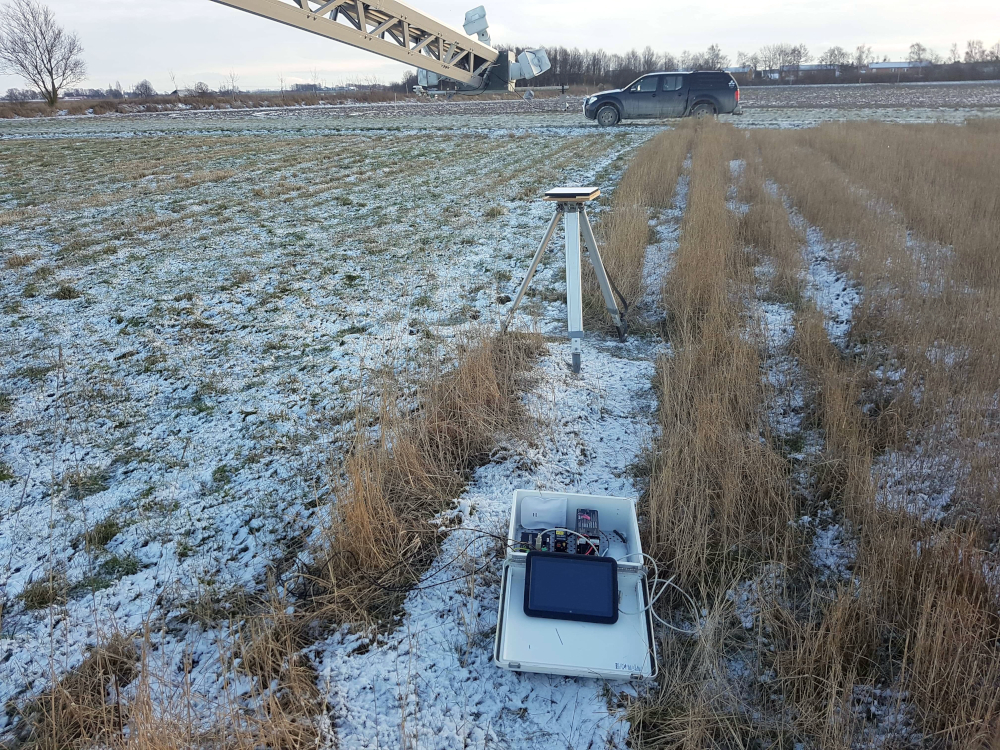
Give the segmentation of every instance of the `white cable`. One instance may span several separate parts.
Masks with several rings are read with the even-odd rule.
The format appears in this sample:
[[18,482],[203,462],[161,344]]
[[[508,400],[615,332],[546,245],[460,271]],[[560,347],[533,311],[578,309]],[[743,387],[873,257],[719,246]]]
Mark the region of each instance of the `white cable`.
[[[696,624],[698,620],[698,610],[692,598],[682,589],[673,582],[675,575],[667,579],[660,579],[658,571],[658,565],[653,557],[643,552],[628,553],[620,558],[616,558],[619,562],[633,556],[640,554],[652,564],[654,576],[652,585],[650,589],[650,599],[647,605],[639,612],[629,612],[619,609],[623,614],[634,615],[649,611],[656,620],[665,626],[675,631],[694,636],[698,632],[679,628],[664,620],[657,614],[653,606],[668,587],[672,587],[682,594],[689,604]],[[660,588],[656,589],[656,583],[660,583]]]

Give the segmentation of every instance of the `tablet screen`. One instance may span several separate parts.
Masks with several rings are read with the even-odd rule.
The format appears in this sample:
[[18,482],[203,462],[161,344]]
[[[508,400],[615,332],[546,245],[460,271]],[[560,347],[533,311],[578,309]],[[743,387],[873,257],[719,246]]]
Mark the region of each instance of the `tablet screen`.
[[581,556],[564,553],[549,553],[532,551],[527,554],[524,611],[527,616],[611,624],[618,620],[617,563],[613,558]]

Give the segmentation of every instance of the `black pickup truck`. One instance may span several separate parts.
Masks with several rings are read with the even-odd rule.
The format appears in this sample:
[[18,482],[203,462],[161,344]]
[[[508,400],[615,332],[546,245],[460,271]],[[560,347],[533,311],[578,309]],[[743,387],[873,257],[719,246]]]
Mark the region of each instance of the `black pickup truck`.
[[626,119],[652,118],[657,119],[688,116],[699,117],[718,114],[742,114],[739,86],[729,73],[720,71],[697,71],[693,72],[663,72],[644,75],[625,88],[602,92],[588,98],[584,105],[584,115],[602,126],[612,126]]

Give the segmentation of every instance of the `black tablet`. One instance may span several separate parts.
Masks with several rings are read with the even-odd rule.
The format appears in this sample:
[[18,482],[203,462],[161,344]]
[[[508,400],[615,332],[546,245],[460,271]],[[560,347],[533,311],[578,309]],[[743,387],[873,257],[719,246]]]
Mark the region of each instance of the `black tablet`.
[[526,616],[607,624],[614,624],[618,619],[618,596],[617,563],[613,558],[577,555],[550,552],[528,551],[527,556],[524,595],[524,612]]

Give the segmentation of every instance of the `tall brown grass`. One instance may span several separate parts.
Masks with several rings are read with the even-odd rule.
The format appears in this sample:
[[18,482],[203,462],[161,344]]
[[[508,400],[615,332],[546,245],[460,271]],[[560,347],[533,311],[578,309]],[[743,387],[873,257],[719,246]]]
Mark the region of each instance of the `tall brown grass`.
[[739,216],[738,237],[741,246],[755,250],[760,262],[770,262],[772,274],[767,281],[768,293],[773,300],[797,305],[802,295],[804,264],[801,249],[804,239],[790,224],[788,214],[780,196],[770,189],[760,156],[747,144],[742,144],[747,156],[739,181],[739,198],[747,206],[747,210]]
[[735,132],[719,126],[699,128],[693,150],[687,213],[683,218],[680,246],[663,294],[673,352],[659,361],[656,383],[660,394],[660,434],[648,494],[649,546],[653,554],[667,562],[685,584],[700,585],[708,578],[729,580],[738,568],[762,561],[784,560],[790,540],[788,531],[791,509],[783,462],[769,445],[762,407],[767,395],[760,378],[759,321],[749,320],[740,293],[752,288],[753,271],[750,259],[738,245],[738,220],[725,204],[730,181],[729,159],[735,155]]
[[[653,210],[669,207],[673,201],[677,183],[690,150],[693,129],[685,126],[658,134],[636,152],[611,196],[609,204],[594,227],[601,254],[609,276],[623,296],[632,313],[628,317],[633,320],[647,291],[644,275],[646,250],[651,240],[649,221]],[[600,288],[591,265],[584,262],[583,286],[585,314],[592,320],[609,321]]]
[[[689,204],[674,270],[663,291],[673,352],[661,361],[658,376],[661,436],[654,447],[646,510],[649,548],[706,607],[696,640],[668,633],[660,642],[665,679],[656,697],[633,704],[630,716],[635,747],[778,746],[859,747],[879,740],[939,747],[995,747],[1000,733],[1000,603],[994,578],[1000,432],[994,408],[999,399],[996,239],[1000,234],[996,181],[1000,127],[975,121],[966,127],[839,124],[796,133],[757,131],[743,138],[710,125],[695,136]],[[793,498],[788,465],[774,454],[762,410],[768,406],[756,321],[744,302],[754,294],[753,264],[771,265],[767,286],[756,290],[793,307],[795,332],[788,354],[796,359],[810,400],[807,425],[823,438],[820,452],[799,469],[807,496]],[[846,347],[831,342],[822,312],[806,297],[802,234],[789,219],[782,192],[808,222],[824,230],[828,252],[863,291]],[[856,548],[850,580],[832,581],[813,566],[787,522],[816,507],[842,525]],[[732,620],[726,598],[767,565],[780,572],[776,592],[762,598],[750,642]],[[738,154],[747,160],[736,187],[748,210],[737,216],[724,207],[731,178],[727,162]],[[757,692],[728,672],[725,658],[735,651],[768,686]],[[947,492],[954,490],[944,514],[929,515],[906,504],[928,492]],[[933,475],[942,457],[948,470]]]
[[441,537],[431,518],[447,508],[460,493],[473,469],[487,462],[502,435],[515,433],[524,415],[520,397],[526,364],[541,350],[541,339],[530,335],[495,335],[477,332],[464,342],[455,368],[444,372],[430,370],[417,390],[417,409],[410,411],[400,404],[392,382],[385,384],[378,398],[378,437],[374,442],[361,424],[352,449],[337,470],[333,520],[309,586],[313,607],[338,621],[367,622],[386,619],[399,606],[407,588],[420,578],[436,554]]
[[[997,462],[998,434],[991,408],[1000,394],[995,376],[997,319],[993,311],[997,288],[995,234],[1000,225],[991,169],[1000,155],[993,126],[911,128],[876,124],[834,125],[780,138],[773,134],[754,134],[765,164],[805,217],[843,244],[843,267],[864,289],[847,352],[838,351],[829,341],[819,312],[806,308],[796,320],[796,353],[817,388],[815,416],[826,437],[818,484],[854,530],[858,550],[853,581],[828,602],[815,593],[802,613],[775,610],[771,626],[783,642],[774,664],[797,708],[800,731],[843,748],[865,736],[872,723],[851,708],[859,685],[891,690],[897,708],[909,707],[923,736],[948,746],[989,747],[1000,729],[1000,652],[997,648],[998,593],[989,573],[994,564],[990,543],[996,530],[995,473],[974,469]],[[938,492],[958,483],[951,512],[931,523],[895,502],[927,491],[928,465],[941,456],[966,469],[938,484]],[[910,458],[887,466],[894,489],[888,492],[878,458],[888,452]]]
[[[694,128],[687,210],[682,223],[680,245],[662,293],[672,351],[659,359],[655,384],[659,394],[659,436],[653,448],[649,484],[641,509],[646,520],[645,547],[677,582],[705,602],[696,640],[669,631],[659,642],[663,673],[659,691],[634,705],[629,713],[634,748],[726,746],[742,737],[761,736],[736,684],[727,678],[727,654],[737,639],[728,592],[742,581],[764,577],[769,566],[783,567],[791,560],[796,542],[791,523],[794,506],[787,479],[788,466],[773,447],[766,418],[769,389],[761,380],[762,323],[745,302],[755,287],[754,256],[743,249],[740,218],[726,206],[732,175],[729,161],[742,153],[742,141],[734,129],[706,122]],[[681,599],[667,596],[661,612],[684,606]]]

